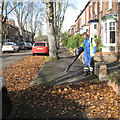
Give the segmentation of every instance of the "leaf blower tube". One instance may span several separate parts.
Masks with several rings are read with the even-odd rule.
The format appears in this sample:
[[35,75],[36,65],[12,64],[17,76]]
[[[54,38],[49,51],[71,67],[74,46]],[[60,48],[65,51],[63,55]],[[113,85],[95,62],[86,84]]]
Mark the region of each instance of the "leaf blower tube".
[[84,50],[83,46],[82,48],[81,46],[78,51],[78,53],[73,60],[70,65],[68,65],[67,70],[66,68],[64,72],[67,72],[73,64],[77,59],[79,56]]

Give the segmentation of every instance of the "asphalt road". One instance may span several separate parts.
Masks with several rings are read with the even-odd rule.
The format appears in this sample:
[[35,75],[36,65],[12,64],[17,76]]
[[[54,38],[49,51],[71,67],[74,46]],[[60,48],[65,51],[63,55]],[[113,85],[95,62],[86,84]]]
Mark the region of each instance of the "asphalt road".
[[32,55],[32,51],[30,50],[22,50],[17,53],[0,53],[0,71],[6,67],[8,65],[13,63],[22,58],[23,58],[28,55]]

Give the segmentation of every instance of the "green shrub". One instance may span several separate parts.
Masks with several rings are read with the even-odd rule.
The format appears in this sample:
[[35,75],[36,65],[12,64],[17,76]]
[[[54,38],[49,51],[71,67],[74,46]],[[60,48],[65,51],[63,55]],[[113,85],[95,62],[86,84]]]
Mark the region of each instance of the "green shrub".
[[[74,48],[72,49],[77,48],[79,48],[82,43],[83,43],[84,39],[82,36],[83,35],[79,33],[74,36],[70,35],[69,36],[65,33],[63,33],[61,38],[62,38],[63,45],[68,47],[69,48]],[[103,47],[100,36],[99,38],[95,38],[96,43],[98,48],[97,47],[97,52],[102,52],[102,47]]]
[[84,40],[84,39],[81,34],[78,33],[78,34],[74,36],[75,46],[77,48],[79,48],[82,43]]
[[70,35],[69,36],[65,33],[63,33],[61,37],[62,38],[61,42],[62,40],[63,45],[68,47],[69,48],[74,48],[72,49],[77,48],[79,48],[81,44],[84,40],[84,39],[81,34],[78,33],[78,34],[74,36]]
[[61,36],[61,41],[65,47],[67,45],[68,35],[65,33],[64,32]]
[[95,38],[95,39],[97,46],[97,52],[102,52],[102,48],[103,46],[101,41],[101,37],[97,38]]
[[67,43],[67,47],[69,48],[71,48],[69,47],[74,48],[75,44],[74,40],[74,36],[70,36],[72,37],[69,37]]

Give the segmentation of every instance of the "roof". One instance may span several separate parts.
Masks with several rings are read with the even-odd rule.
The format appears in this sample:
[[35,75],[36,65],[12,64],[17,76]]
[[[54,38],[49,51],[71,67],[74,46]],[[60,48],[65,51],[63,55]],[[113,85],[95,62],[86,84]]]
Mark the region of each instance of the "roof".
[[75,23],[82,14],[85,10],[89,4],[91,0],[88,1],[88,2],[82,11],[78,16],[76,20],[75,19]]

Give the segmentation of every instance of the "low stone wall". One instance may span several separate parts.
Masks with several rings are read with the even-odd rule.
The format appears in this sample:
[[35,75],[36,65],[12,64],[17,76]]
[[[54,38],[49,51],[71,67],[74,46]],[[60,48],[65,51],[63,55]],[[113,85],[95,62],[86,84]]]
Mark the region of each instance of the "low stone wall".
[[100,81],[106,81],[107,82],[109,86],[111,86],[118,96],[119,94],[120,96],[120,91],[119,93],[120,89],[120,86],[118,85],[117,85],[116,81],[112,82],[113,81],[111,80],[115,78],[112,78],[111,79],[108,77],[110,73],[115,73],[113,72],[118,71],[119,73],[120,67],[120,63],[119,62],[115,62],[105,63],[96,62],[95,65],[95,73],[98,77]]
[[116,82],[111,82],[111,80],[109,80],[108,83],[109,87],[110,85],[116,93],[116,94],[120,96],[120,86],[115,83]]
[[94,58],[96,61],[109,62],[113,62],[118,60],[118,56],[120,56],[120,53],[116,52],[96,52],[96,54]]

